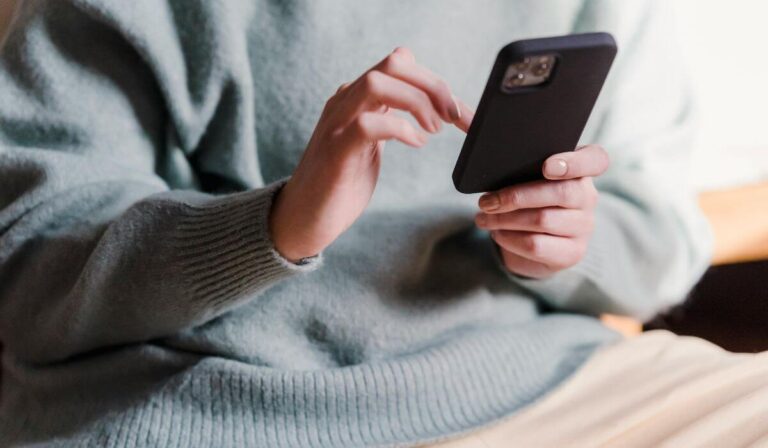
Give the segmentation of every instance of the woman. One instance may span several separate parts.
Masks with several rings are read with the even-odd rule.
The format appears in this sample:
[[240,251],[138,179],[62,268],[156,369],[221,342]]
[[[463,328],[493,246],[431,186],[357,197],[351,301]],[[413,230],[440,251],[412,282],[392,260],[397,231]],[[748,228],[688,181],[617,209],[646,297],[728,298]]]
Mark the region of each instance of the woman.
[[[580,407],[597,406],[596,385],[634,390],[658,377],[670,388],[703,373],[699,370],[671,378],[653,369],[669,369],[681,358],[660,356],[699,345],[706,366],[734,360],[703,343],[682,341],[662,332],[624,342],[590,315],[608,311],[644,318],[681,299],[707,263],[709,236],[684,187],[683,172],[688,145],[689,99],[676,57],[665,42],[665,15],[657,3],[526,1],[327,2],[250,0],[176,1],[51,0],[22,3],[2,52],[0,118],[0,338],[5,343],[0,441],[3,445],[208,446],[371,446],[496,440],[496,446],[604,442],[628,434],[649,406],[631,406],[612,393],[613,403],[574,418],[566,397],[581,394]],[[595,30],[613,31],[623,50],[584,138],[607,147],[613,163],[598,145],[553,157],[542,168],[548,180],[472,197],[454,192],[449,175],[477,101],[497,49],[517,38]]]

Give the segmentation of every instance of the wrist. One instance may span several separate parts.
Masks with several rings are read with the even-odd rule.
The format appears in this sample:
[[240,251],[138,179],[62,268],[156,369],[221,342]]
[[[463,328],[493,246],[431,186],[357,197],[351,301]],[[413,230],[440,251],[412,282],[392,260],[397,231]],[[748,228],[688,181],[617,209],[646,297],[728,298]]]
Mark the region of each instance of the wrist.
[[289,181],[286,185],[277,192],[274,196],[270,212],[269,221],[269,232],[275,249],[282,257],[291,262],[297,264],[303,264],[308,259],[317,256],[322,250],[322,248],[316,248],[303,242],[301,234],[305,229],[293,222],[293,218],[298,214],[293,212],[290,199],[290,189],[291,185]]

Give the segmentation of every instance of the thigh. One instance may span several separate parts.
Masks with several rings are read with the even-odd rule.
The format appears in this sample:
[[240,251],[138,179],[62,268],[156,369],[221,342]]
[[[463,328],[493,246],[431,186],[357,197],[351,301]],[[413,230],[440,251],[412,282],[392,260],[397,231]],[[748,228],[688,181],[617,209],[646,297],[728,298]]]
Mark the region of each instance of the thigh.
[[726,446],[768,445],[768,353],[754,355],[729,353],[701,339],[677,336],[665,331],[652,331],[600,350],[569,380],[541,400],[508,419],[474,433],[467,437],[437,445],[433,448],[508,447],[569,447]]

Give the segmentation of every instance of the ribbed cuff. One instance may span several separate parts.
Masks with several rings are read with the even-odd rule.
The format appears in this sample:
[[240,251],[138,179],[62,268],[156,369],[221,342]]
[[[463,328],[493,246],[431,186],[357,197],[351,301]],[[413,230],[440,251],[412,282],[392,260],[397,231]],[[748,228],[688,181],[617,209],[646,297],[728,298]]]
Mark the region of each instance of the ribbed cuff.
[[218,197],[199,203],[185,203],[185,212],[177,227],[178,260],[191,295],[208,305],[218,305],[264,289],[284,278],[299,273],[315,270],[323,260],[321,255],[305,259],[300,263],[294,263],[286,259],[275,249],[269,230],[269,215],[273,199],[287,180],[282,180],[260,189]]

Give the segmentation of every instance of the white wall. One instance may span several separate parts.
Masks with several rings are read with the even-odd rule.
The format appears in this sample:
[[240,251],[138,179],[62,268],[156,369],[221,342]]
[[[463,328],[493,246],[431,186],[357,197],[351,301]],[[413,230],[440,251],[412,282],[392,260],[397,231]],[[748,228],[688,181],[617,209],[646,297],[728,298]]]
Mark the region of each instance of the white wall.
[[738,185],[768,179],[768,0],[671,0],[676,2],[678,17],[678,33],[693,79],[701,111],[701,126],[693,165],[695,185],[701,189]]

